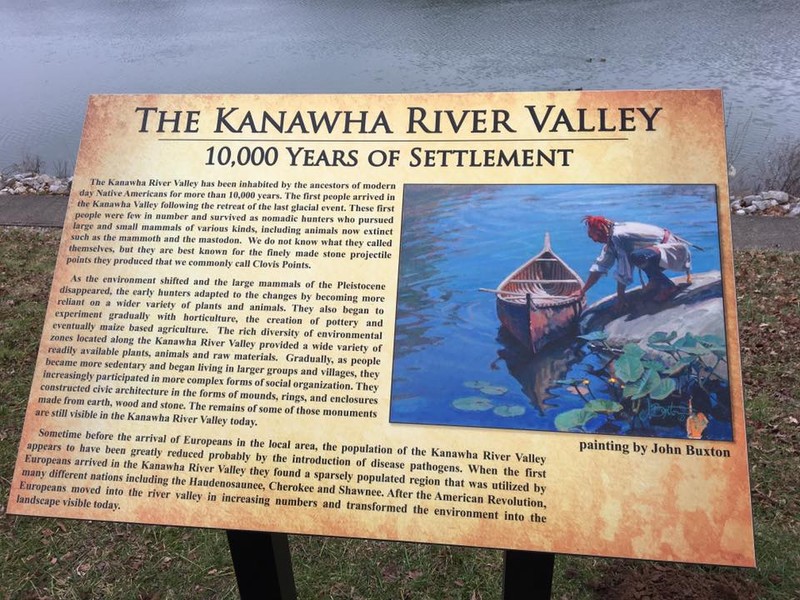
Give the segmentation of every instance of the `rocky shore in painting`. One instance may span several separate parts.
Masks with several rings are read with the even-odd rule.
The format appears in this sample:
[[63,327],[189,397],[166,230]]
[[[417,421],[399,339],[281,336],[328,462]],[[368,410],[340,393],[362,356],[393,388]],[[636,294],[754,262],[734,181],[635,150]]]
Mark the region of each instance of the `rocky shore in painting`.
[[611,295],[593,304],[583,313],[580,323],[581,334],[603,330],[607,337],[605,341],[609,346],[621,348],[630,343],[641,344],[658,331],[675,331],[678,338],[690,332],[694,336],[713,335],[724,338],[724,327],[721,274],[718,270],[693,275],[691,284],[687,285],[683,276],[674,280],[681,288],[680,292],[668,302],[656,303],[646,298],[640,286],[625,293],[630,309],[620,315],[615,309],[616,295]]
[[694,275],[690,284],[682,277],[673,280],[681,289],[670,301],[657,303],[640,287],[626,293],[627,305],[620,311],[615,294],[607,297],[587,309],[580,322],[584,376],[559,381],[575,390],[586,403],[581,407],[565,411],[555,418],[557,430],[697,439],[730,440],[732,435],[721,275],[717,270]]

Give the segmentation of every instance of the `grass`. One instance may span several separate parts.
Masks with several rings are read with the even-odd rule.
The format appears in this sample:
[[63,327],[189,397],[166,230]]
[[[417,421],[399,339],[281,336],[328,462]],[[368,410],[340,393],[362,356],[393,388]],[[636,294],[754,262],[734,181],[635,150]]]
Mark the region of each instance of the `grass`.
[[[566,556],[557,556],[553,598],[569,600],[644,598],[750,598],[786,600],[800,597],[800,468],[800,371],[795,344],[800,334],[800,254],[751,251],[735,253],[751,467],[758,569],[752,570]],[[4,567],[0,598],[43,599],[134,598],[139,599],[238,598],[224,531],[3,516],[0,520],[0,558]],[[502,552],[493,550],[300,536],[289,537],[300,599],[488,599],[501,597]],[[60,232],[55,230],[0,229],[0,479],[0,505],[6,503]]]

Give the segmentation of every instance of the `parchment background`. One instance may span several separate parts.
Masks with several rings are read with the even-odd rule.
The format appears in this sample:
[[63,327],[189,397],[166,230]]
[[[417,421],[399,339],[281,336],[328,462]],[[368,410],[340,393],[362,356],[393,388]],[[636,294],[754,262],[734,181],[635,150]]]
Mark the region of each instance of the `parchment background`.
[[[547,457],[546,524],[419,516],[280,507],[241,506],[126,498],[116,513],[91,509],[48,509],[16,503],[23,451],[18,459],[8,513],[331,535],[697,562],[753,566],[754,554],[732,264],[722,102],[719,90],[698,91],[584,92],[381,96],[95,96],[90,101],[32,390],[39,387],[60,288],[76,273],[175,276],[175,268],[103,268],[87,265],[65,265],[81,188],[91,190],[90,178],[283,179],[289,181],[359,181],[403,183],[694,183],[718,185],[721,247],[735,443],[715,445],[732,451],[727,459],[578,451],[579,440],[592,436],[388,424],[388,415],[394,302],[387,301],[377,421],[270,416],[257,431],[240,433],[264,439],[365,444],[505,452],[536,452]],[[410,168],[403,159],[393,168],[274,167],[238,167],[234,170],[204,166],[207,148],[217,138],[302,139],[312,148],[315,135],[212,134],[211,121],[218,105],[260,111],[383,110],[396,133],[367,135],[320,134],[315,139],[340,139],[343,143],[319,147],[358,148],[363,162],[369,149],[398,147],[404,154],[410,144],[439,149],[451,147],[514,147],[508,139],[558,138],[563,141],[519,143],[519,147],[574,147],[570,166],[523,169]],[[654,132],[602,133],[536,133],[523,106],[552,104],[565,109],[633,106],[662,107]],[[517,134],[406,134],[407,106],[447,109],[505,108]],[[39,428],[116,432],[221,434],[215,427],[142,424],[106,420],[93,422],[35,417],[29,408],[20,447],[39,439]],[[268,273],[268,277],[397,283],[397,265],[380,262],[350,264],[319,259],[308,272]],[[200,134],[140,133],[136,106],[156,106],[165,110],[202,110]],[[623,141],[577,141],[599,135],[627,138]],[[175,137],[208,139],[208,143],[157,141]],[[206,269],[201,273],[181,272],[180,276],[231,276]],[[398,213],[392,239],[395,250],[400,239]]]

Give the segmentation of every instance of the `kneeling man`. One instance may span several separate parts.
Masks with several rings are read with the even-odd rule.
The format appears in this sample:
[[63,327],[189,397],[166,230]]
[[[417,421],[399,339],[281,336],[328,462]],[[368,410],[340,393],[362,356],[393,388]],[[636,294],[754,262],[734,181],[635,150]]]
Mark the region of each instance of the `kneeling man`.
[[591,268],[585,286],[574,295],[582,296],[604,275],[616,264],[615,278],[617,282],[617,304],[620,309],[626,305],[625,290],[633,280],[633,268],[637,267],[644,271],[649,279],[643,290],[652,296],[652,300],[663,303],[675,296],[680,288],[664,274],[664,270],[679,271],[685,272],[687,276],[687,283],[691,283],[691,254],[688,242],[676,236],[668,230],[654,225],[632,222],[614,222],[602,216],[587,216],[582,220],[587,226],[587,234],[593,241],[604,244],[603,248]]

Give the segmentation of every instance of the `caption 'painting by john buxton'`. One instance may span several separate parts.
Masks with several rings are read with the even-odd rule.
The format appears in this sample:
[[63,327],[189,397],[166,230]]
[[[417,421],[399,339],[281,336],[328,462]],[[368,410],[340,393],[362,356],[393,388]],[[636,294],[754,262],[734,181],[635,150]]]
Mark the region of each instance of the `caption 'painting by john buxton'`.
[[405,187],[391,416],[393,422],[728,441],[733,439],[721,277],[716,187],[712,185],[412,185]]

